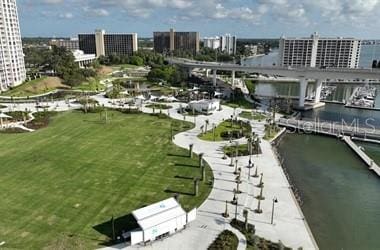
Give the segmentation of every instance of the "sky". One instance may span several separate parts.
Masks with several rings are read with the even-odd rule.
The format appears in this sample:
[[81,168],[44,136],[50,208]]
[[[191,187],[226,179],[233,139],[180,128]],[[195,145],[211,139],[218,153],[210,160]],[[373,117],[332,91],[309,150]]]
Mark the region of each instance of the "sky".
[[308,36],[314,32],[318,32],[323,36],[338,36],[371,39],[380,38],[380,0],[17,0],[22,36],[27,37],[34,36],[57,37],[74,37],[79,33],[90,33],[99,28],[104,29],[108,32],[128,33],[137,32],[139,37],[152,37],[153,31],[164,31],[170,28],[180,31],[199,31],[202,37],[219,35],[227,33],[234,34],[241,38],[278,38],[282,36]]

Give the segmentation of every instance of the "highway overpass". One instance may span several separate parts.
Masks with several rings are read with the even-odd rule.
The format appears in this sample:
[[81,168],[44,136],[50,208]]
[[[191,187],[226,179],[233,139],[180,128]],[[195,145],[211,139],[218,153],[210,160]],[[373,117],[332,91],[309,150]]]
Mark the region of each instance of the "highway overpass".
[[380,69],[361,69],[339,68],[328,68],[300,67],[295,68],[291,67],[283,67],[275,66],[271,67],[261,66],[245,66],[229,63],[203,62],[179,58],[167,58],[168,63],[179,65],[190,70],[197,68],[213,70],[213,81],[216,85],[216,70],[231,71],[232,73],[232,83],[234,83],[236,72],[254,73],[293,78],[298,79],[300,83],[299,104],[300,109],[305,107],[305,100],[307,85],[309,80],[314,80],[316,83],[316,91],[314,101],[317,105],[320,101],[320,95],[322,87],[322,82],[331,79],[354,80],[358,79],[379,80],[380,78]]

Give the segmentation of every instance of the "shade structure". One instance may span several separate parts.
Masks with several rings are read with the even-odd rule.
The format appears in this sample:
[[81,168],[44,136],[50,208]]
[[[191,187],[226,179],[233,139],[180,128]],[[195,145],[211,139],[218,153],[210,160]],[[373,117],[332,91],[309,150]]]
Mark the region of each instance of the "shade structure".
[[167,101],[171,102],[175,102],[179,100],[178,99],[172,96],[170,97],[169,98],[168,96]]
[[7,119],[12,118],[12,117],[3,113],[0,113],[0,125],[2,129],[3,125],[3,119]]
[[215,92],[214,94],[215,98],[217,96],[220,96],[224,95],[220,92]]
[[12,118],[12,117],[3,113],[0,113],[0,118]]
[[152,95],[150,97],[151,102],[152,101],[159,99],[159,97]]
[[138,95],[140,96],[135,97],[136,99],[145,100],[147,99],[142,95]]
[[168,98],[168,97],[163,95],[159,97],[159,101],[160,100],[166,101]]

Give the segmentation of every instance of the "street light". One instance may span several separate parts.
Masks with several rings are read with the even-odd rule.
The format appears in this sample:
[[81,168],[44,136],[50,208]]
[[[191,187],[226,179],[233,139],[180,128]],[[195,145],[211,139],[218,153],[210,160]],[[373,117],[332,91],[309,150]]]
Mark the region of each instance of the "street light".
[[273,224],[273,220],[274,214],[275,203],[278,203],[278,200],[275,196],[272,201],[272,209],[271,220],[271,224]]

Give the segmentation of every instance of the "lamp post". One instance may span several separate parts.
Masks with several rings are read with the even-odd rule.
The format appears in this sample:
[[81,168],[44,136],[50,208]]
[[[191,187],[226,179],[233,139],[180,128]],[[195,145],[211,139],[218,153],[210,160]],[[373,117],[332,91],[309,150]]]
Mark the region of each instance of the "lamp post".
[[275,203],[278,203],[278,200],[275,196],[272,201],[272,206],[271,221],[272,226],[273,224],[274,213]]
[[235,169],[234,174],[237,175],[238,173],[238,168],[237,170],[238,163],[238,159],[236,159],[235,162]]
[[236,198],[235,211],[235,220],[237,220],[238,206],[238,197]]

